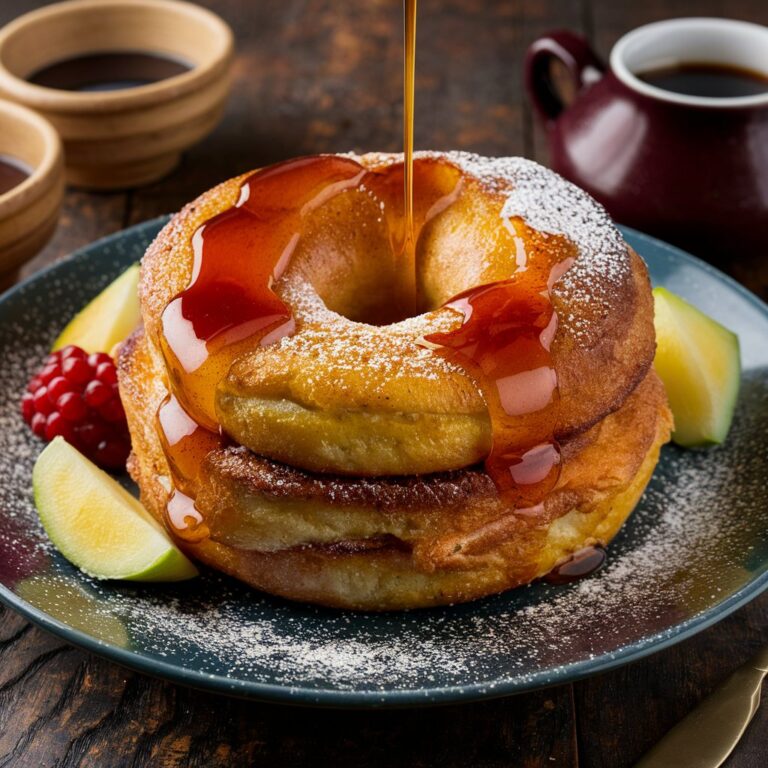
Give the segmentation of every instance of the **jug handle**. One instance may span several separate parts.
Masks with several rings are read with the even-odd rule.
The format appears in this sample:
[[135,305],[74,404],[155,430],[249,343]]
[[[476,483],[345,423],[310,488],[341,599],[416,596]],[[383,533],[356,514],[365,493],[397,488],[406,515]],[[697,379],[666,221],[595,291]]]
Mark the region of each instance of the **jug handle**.
[[530,99],[542,122],[546,125],[552,123],[567,106],[556,89],[550,75],[550,64],[553,58],[558,60],[565,66],[573,81],[577,93],[601,78],[606,66],[594,52],[585,38],[568,30],[557,30],[549,33],[539,38],[527,48],[525,62],[525,84]]

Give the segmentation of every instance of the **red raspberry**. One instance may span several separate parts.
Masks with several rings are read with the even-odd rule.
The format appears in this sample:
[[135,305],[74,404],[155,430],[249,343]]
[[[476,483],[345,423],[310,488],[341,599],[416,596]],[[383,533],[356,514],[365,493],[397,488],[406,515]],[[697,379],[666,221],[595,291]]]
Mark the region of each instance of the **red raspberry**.
[[24,419],[27,424],[30,424],[31,420],[35,413],[34,400],[34,396],[29,392],[25,392],[22,398],[21,404],[22,408],[22,414]]
[[78,440],[87,448],[95,448],[106,438],[110,430],[104,422],[97,417],[91,416],[92,420],[81,425],[77,430]]
[[84,418],[88,412],[88,408],[82,396],[75,392],[70,392],[61,396],[57,402],[56,407],[59,413],[66,419],[71,422],[78,422]]
[[33,396],[33,401],[36,412],[41,413],[46,416],[54,411],[54,406],[48,398],[47,392],[47,388],[45,385],[41,385]]
[[87,386],[85,390],[85,400],[88,405],[93,408],[97,408],[113,398],[113,388],[99,381],[91,381]]
[[35,413],[32,418],[30,424],[32,431],[39,437],[44,438],[47,423],[47,419],[45,415],[41,413]]
[[81,348],[71,345],[48,355],[40,372],[31,379],[21,400],[22,416],[37,436],[48,441],[59,435],[103,468],[123,469],[130,450],[130,440],[124,410],[119,397],[115,364],[111,357],[104,353],[86,354]]
[[74,345],[69,345],[54,353],[50,356],[58,355],[59,359],[64,360],[71,357],[80,358],[86,358],[87,356],[84,350]]
[[125,412],[119,397],[116,396],[105,403],[98,409],[100,415],[108,422],[118,423],[125,420]]
[[73,391],[73,387],[64,376],[57,376],[47,384],[47,394],[50,401],[55,404],[61,396],[68,392]]
[[57,436],[61,436],[72,444],[75,434],[72,424],[65,419],[60,413],[54,412],[47,417],[45,433],[45,438],[48,442],[52,440]]
[[130,444],[128,440],[119,438],[114,438],[100,443],[95,452],[96,461],[102,466],[110,468],[124,467],[130,452]]
[[[93,370],[89,365],[86,359],[75,357],[70,357],[65,359],[62,365],[62,371],[63,375],[71,384],[78,385],[84,385],[91,380],[93,374]],[[114,363],[112,367],[114,370]]]
[[40,379],[44,384],[48,384],[52,379],[61,375],[61,367],[55,363],[53,364],[47,364],[38,375]]
[[105,363],[112,364],[113,362],[112,358],[107,354],[102,352],[93,353],[88,356],[88,363],[92,368],[97,369],[101,363]]
[[113,363],[100,363],[96,370],[96,378],[103,383],[111,385],[117,383],[116,369]]

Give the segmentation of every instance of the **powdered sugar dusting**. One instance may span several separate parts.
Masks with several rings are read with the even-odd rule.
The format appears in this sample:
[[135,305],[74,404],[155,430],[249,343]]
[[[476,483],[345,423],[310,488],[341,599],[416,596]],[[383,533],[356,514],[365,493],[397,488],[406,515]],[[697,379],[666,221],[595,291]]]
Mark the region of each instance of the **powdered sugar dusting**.
[[627,278],[629,272],[628,247],[604,208],[584,191],[552,171],[530,160],[518,157],[488,158],[466,153],[456,152],[447,154],[449,159],[477,178],[489,189],[503,193],[506,197],[501,213],[502,218],[520,217],[532,228],[544,233],[564,235],[575,244],[581,257],[562,280],[568,285],[585,278],[596,287],[603,279],[615,283]]
[[619,309],[612,300],[617,294],[616,288],[630,277],[631,271],[627,246],[605,209],[584,191],[552,171],[532,161],[518,157],[488,158],[461,152],[447,153],[448,159],[480,180],[485,187],[506,196],[500,216],[506,221],[519,216],[530,227],[544,233],[564,235],[575,245],[579,254],[575,262],[557,284],[557,291],[566,298],[570,310],[568,314],[559,317],[561,327],[578,341],[587,342],[589,329],[583,318],[593,316],[596,308],[600,308],[603,315]]
[[440,310],[416,316],[382,327],[352,321],[328,309],[311,284],[306,280],[297,277],[280,284],[278,288],[282,298],[292,307],[299,333],[282,338],[275,346],[277,352],[289,352],[304,360],[311,361],[303,370],[308,377],[313,370],[318,375],[332,380],[340,376],[339,386],[343,386],[344,373],[353,374],[358,390],[361,376],[365,378],[364,387],[367,392],[375,394],[394,379],[412,378],[427,381],[440,381],[445,374],[460,372],[460,368],[443,357],[413,342],[428,334],[452,330],[460,320],[457,314],[447,310]]

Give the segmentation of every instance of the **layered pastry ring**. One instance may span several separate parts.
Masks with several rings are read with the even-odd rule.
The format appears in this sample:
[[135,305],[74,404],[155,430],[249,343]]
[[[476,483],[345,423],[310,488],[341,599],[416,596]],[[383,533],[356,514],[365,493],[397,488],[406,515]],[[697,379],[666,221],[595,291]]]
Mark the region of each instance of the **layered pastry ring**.
[[[195,462],[194,505],[206,523],[206,537],[181,542],[193,555],[262,589],[296,599],[354,608],[390,609],[462,601],[531,581],[586,544],[608,542],[630,512],[649,479],[670,426],[664,393],[650,366],[654,349],[651,296],[643,263],[623,242],[600,208],[581,192],[535,164],[513,159],[489,160],[454,153],[418,157],[429,193],[421,206],[414,292],[405,282],[386,209],[388,188],[360,182],[303,214],[302,235],[272,289],[291,311],[291,330],[271,344],[244,346],[218,374],[211,402],[193,397],[182,404],[189,411],[211,414],[229,437],[228,444],[212,444]],[[539,252],[556,253],[564,269],[548,286],[556,316],[548,342],[559,386],[559,403],[552,422],[552,436],[559,445],[563,464],[556,485],[532,508],[514,509],[479,464],[489,453],[494,434],[484,393],[473,372],[424,341],[461,327],[462,316],[444,303],[463,291],[504,279],[519,269],[534,269]],[[160,234],[143,261],[141,293],[144,327],[120,351],[120,383],[135,447],[131,467],[148,509],[164,520],[175,475],[155,415],[172,390],[185,397],[169,354],[164,312],[194,279],[193,239],[199,228],[242,198],[242,178],[225,183],[191,204]],[[369,173],[393,167],[397,157],[374,155],[356,159]],[[402,306],[410,302],[410,317],[402,320]]]

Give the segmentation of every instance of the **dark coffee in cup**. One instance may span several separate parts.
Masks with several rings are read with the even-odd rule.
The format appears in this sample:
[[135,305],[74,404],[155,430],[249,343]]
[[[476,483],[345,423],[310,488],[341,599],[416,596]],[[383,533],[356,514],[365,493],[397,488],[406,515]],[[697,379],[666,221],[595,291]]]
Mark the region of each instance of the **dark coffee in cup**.
[[678,64],[637,72],[635,76],[649,85],[678,94],[714,98],[732,98],[759,95],[768,93],[768,76],[758,71],[719,63],[695,62],[683,62]]
[[122,90],[147,85],[185,73],[192,68],[191,64],[169,56],[146,52],[106,52],[79,56],[55,62],[29,75],[27,79],[31,83],[50,88],[84,92]]

